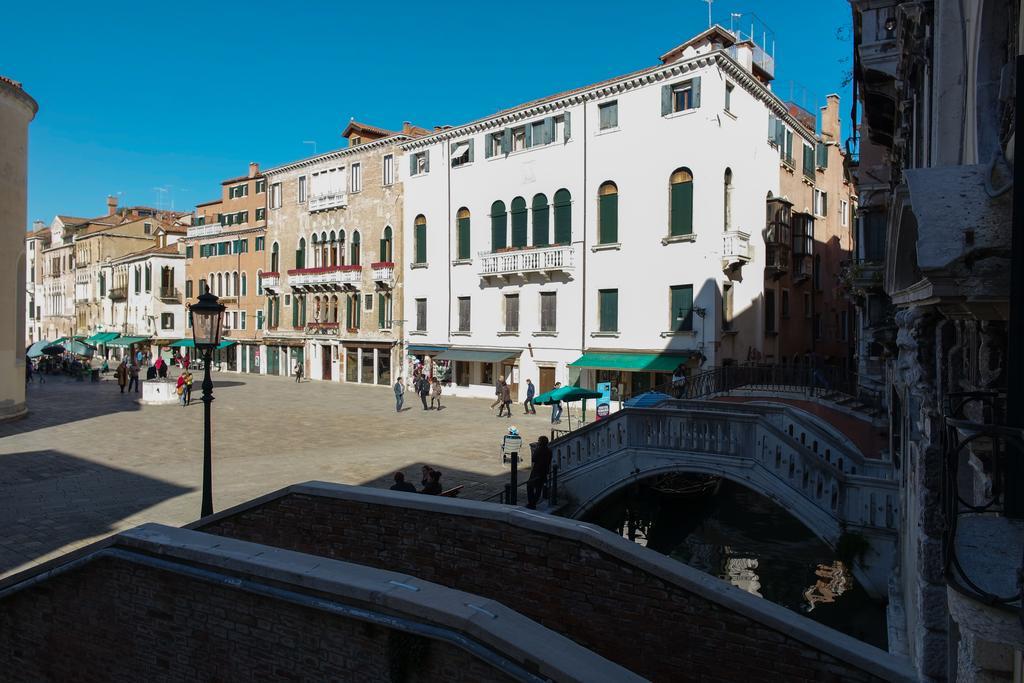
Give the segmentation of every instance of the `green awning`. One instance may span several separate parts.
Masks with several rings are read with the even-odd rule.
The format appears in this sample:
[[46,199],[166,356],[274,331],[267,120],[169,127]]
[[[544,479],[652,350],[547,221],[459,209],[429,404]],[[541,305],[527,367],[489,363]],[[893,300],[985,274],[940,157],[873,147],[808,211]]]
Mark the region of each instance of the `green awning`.
[[88,343],[98,344],[107,343],[119,337],[121,335],[116,332],[100,332],[88,337],[85,341]]
[[[182,339],[171,343],[167,346],[177,348],[195,348],[194,339]],[[234,340],[222,340],[217,347],[217,349],[224,349],[239,343]]]
[[521,353],[521,349],[483,349],[461,348],[453,347],[437,356],[436,360],[443,361],[484,362],[500,362],[512,356],[517,356]]
[[128,336],[124,337],[120,337],[105,343],[107,346],[126,347],[136,344],[149,341],[150,337],[147,336],[143,337],[135,337]]
[[407,348],[408,353],[423,353],[430,354],[442,352],[449,348],[446,346],[429,345],[415,344],[410,344]]
[[575,361],[569,364],[572,367],[614,370],[639,371],[672,372],[681,364],[685,364],[690,359],[690,354],[675,355],[646,353],[586,353]]

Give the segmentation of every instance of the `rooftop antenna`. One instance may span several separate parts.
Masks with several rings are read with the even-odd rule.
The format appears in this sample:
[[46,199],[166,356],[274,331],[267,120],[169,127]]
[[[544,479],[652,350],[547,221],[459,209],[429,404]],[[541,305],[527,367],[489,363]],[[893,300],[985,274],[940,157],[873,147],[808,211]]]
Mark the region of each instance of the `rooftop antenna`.
[[152,189],[158,193],[157,204],[157,208],[162,211],[162,205],[163,197],[169,190],[165,187],[155,187]]
[[707,3],[708,7],[708,28],[711,28],[713,24],[712,21],[712,7],[714,0],[702,0]]
[[313,152],[314,156],[317,155],[317,143],[314,141],[310,141],[306,140],[308,141],[303,141],[303,144],[309,144],[313,146]]

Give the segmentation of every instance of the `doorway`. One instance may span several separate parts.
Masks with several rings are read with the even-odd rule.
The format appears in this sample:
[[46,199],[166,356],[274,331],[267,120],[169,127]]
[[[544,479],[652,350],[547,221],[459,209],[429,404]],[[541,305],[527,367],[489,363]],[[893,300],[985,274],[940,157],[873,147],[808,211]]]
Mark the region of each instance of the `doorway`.
[[544,393],[553,389],[555,381],[555,368],[551,367],[539,367],[539,385],[538,387],[539,393]]
[[515,364],[509,363],[502,363],[502,376],[507,382],[512,402],[518,402],[518,381],[519,369]]
[[274,346],[267,346],[267,375],[276,375],[280,374],[280,351],[278,347]]
[[321,373],[321,379],[326,380],[332,380],[332,347],[329,345],[322,345],[321,348],[322,368]]

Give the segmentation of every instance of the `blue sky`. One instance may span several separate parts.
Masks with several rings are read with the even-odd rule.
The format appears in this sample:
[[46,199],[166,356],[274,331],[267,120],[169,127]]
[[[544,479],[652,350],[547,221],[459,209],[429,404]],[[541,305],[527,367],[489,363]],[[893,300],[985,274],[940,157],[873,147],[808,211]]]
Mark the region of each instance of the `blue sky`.
[[[339,134],[350,117],[392,129],[407,120],[423,126],[455,125],[531,99],[653,65],[660,54],[707,27],[707,4],[701,0],[632,3],[566,0],[534,6],[490,6],[477,2],[419,3],[262,2],[92,3],[11,3],[4,19],[21,30],[7,32],[0,44],[0,73],[19,81],[41,106],[30,128],[29,220],[51,220],[56,213],[86,216],[103,214],[106,194],[120,194],[122,204],[148,204],[187,210],[219,195],[219,180],[243,174],[250,160],[267,167],[312,154],[314,140],[320,153],[343,145]],[[852,47],[849,37],[850,11],[847,0],[789,0],[782,2],[715,0],[714,21],[728,27],[731,13],[755,12],[775,32],[776,93],[816,110],[826,94],[838,91],[848,112],[851,89],[842,85]],[[368,9],[358,13],[346,11],[351,5]]]

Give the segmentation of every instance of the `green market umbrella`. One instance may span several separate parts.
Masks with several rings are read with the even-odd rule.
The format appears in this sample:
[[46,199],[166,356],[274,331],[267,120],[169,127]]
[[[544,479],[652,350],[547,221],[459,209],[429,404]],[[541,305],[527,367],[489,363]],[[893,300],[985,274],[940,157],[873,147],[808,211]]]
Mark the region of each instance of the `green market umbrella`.
[[[533,404],[550,405],[561,402],[573,402],[582,401],[589,398],[597,399],[603,397],[602,393],[594,390],[571,386],[557,388],[534,397]],[[567,418],[569,421],[569,428],[571,432],[571,413],[567,413]]]
[[44,339],[33,343],[28,349],[26,354],[29,359],[36,358],[43,355],[43,349],[52,344],[52,343]]

